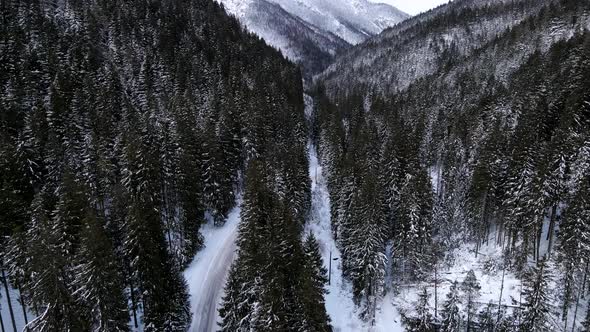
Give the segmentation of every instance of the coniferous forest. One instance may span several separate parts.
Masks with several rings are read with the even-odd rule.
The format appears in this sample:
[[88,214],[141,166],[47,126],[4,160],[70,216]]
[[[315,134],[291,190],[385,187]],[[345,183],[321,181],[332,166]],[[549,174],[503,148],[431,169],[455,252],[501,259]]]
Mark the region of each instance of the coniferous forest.
[[[5,0],[0,5],[0,331],[55,332],[211,332],[443,331],[448,332],[590,332],[590,2],[578,0],[456,0],[394,25],[356,45],[308,63],[287,58],[213,0]],[[299,17],[293,21],[318,34],[339,38]],[[308,49],[322,49],[322,38],[298,39]],[[256,8],[282,8],[272,1]],[[296,2],[313,10],[314,0]],[[299,38],[286,24],[281,31]],[[317,60],[327,69],[318,74]]]
[[[186,283],[181,273],[203,244],[198,230],[206,215],[218,224],[222,224],[244,179],[246,184],[246,202],[252,205],[243,218],[254,227],[269,227],[274,245],[268,255],[290,254],[281,261],[292,261],[298,276],[293,290],[279,289],[280,283],[265,282],[268,291],[310,295],[300,315],[318,314],[310,306],[314,295],[313,265],[301,272],[307,247],[297,242],[309,198],[302,88],[299,70],[257,37],[245,31],[235,19],[228,17],[219,5],[209,0],[185,1],[41,1],[3,1],[0,52],[1,111],[0,116],[0,205],[1,264],[11,284],[18,288],[24,305],[36,316],[29,323],[29,331],[127,331],[140,324],[144,331],[186,331],[192,321]],[[297,318],[280,317],[280,325]],[[256,215],[258,209],[269,215]],[[279,274],[290,277],[289,270]]]

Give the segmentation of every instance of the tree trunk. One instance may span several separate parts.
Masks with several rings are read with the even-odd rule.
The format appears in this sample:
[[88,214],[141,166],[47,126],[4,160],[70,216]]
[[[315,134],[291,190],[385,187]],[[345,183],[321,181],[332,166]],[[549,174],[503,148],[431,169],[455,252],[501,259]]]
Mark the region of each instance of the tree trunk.
[[5,329],[2,316],[1,311],[0,312],[0,324],[1,330],[2,332],[6,332]]
[[586,284],[589,267],[590,261],[588,261],[586,265],[585,271],[584,274],[582,288],[581,290],[582,298],[585,298],[586,292]]
[[538,264],[540,257],[540,251],[542,234],[544,222],[544,216],[541,220],[540,225],[539,222],[537,228],[538,226],[536,237],[537,244],[536,249],[536,260]]
[[[512,229],[511,232],[512,239],[511,240],[511,252],[515,250],[517,242],[518,236],[518,232],[514,229]],[[524,240],[525,245],[525,247],[527,243],[527,239]]]
[[501,311],[502,299],[504,284],[506,267],[504,263],[503,266],[503,270],[501,284],[499,300],[498,307],[498,315],[496,325],[498,325],[500,321],[501,317]]
[[437,320],[438,316],[438,309],[437,311],[438,305],[438,280],[437,267],[435,263],[435,277],[434,281],[435,291],[435,308],[434,306],[435,314],[435,320]]
[[502,244],[502,238],[503,226],[503,222],[499,221],[499,222],[497,226],[496,243],[497,246]]
[[470,332],[470,328],[471,310],[472,310],[471,307],[472,303],[471,302],[471,298],[470,296],[468,300],[467,313],[467,332]]
[[550,258],[553,240],[554,235],[554,231],[557,215],[557,204],[555,204],[552,208],[550,222],[547,236],[548,244],[547,254],[547,258]]
[[26,303],[24,301],[22,297],[22,292],[20,288],[21,287],[17,285],[17,288],[19,292],[19,301],[23,312],[23,316],[26,326],[28,323],[28,319],[26,307]]
[[134,326],[137,330],[138,326],[137,311],[137,304],[135,300],[135,290],[132,279],[130,271],[130,267],[128,266],[127,272],[128,272],[126,277],[129,284],[130,292],[130,298],[132,307]]
[[579,309],[580,296],[580,292],[578,292],[576,302],[574,313],[574,315],[572,323],[572,327],[571,331],[574,332],[575,330],[577,317],[578,307]]

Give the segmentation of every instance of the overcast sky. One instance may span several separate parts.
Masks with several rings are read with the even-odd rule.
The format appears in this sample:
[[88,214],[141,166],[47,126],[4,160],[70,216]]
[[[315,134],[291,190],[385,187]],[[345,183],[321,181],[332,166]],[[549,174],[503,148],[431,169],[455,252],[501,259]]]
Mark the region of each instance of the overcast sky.
[[371,0],[369,1],[387,3],[394,6],[403,11],[411,15],[415,15],[422,12],[426,11],[439,5],[448,2],[448,0]]

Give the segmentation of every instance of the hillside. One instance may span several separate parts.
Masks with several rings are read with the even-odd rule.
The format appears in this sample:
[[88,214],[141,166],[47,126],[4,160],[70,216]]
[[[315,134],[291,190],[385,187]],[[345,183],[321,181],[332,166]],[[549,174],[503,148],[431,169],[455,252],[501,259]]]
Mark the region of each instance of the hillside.
[[[392,93],[403,90],[419,79],[447,70],[459,70],[452,65],[462,63],[469,64],[474,57],[486,62],[496,78],[504,78],[535,50],[546,50],[556,41],[570,38],[573,32],[582,30],[589,27],[588,11],[566,8],[557,1],[518,0],[514,1],[464,1],[453,2],[412,18],[353,48],[337,58],[334,63],[320,75],[320,79],[331,93],[348,93],[353,88],[361,86],[381,92]],[[528,33],[518,33],[511,31],[533,30]],[[503,41],[502,47],[497,49],[498,39]],[[502,38],[510,34],[519,39]],[[577,3],[583,7],[583,2]]]

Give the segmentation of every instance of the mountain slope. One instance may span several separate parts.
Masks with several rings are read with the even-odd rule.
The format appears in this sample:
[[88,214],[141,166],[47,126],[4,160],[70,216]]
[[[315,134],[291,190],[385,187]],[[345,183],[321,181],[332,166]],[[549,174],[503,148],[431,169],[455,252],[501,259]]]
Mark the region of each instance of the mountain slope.
[[[482,52],[495,55],[487,58],[490,65],[505,57],[511,57],[511,53],[522,58],[537,49],[546,49],[555,41],[570,37],[572,31],[588,28],[588,13],[568,10],[558,1],[517,0],[511,1],[458,0],[408,20],[353,48],[341,55],[320,77],[331,93],[348,92],[351,87],[365,86],[384,92],[394,92],[404,89],[417,80],[449,67],[453,63],[468,62],[468,58],[476,53],[480,56]],[[512,28],[526,29],[526,24],[538,30],[517,41],[511,41],[512,45],[524,52],[514,52],[512,48],[497,49],[485,48],[488,44],[510,32]],[[510,71],[497,66],[497,75],[505,77]],[[513,69],[518,66],[519,59],[511,59],[517,62],[501,64]],[[500,57],[496,52],[508,52]]]
[[239,18],[246,27],[260,36],[273,46],[282,50],[287,57],[303,65],[305,73],[309,76],[323,70],[332,60],[335,55],[341,53],[352,45],[356,44],[407,18],[408,15],[388,5],[371,3],[365,0],[352,0],[342,1],[336,4],[334,0],[309,0],[305,1],[279,0],[219,0],[225,7],[227,11]]
[[270,0],[280,5],[290,13],[323,30],[333,33],[351,44],[356,44],[363,41],[367,38],[377,34],[386,28],[390,27],[409,17],[408,15],[390,5],[369,2],[365,0],[342,0],[338,1],[330,0]]

